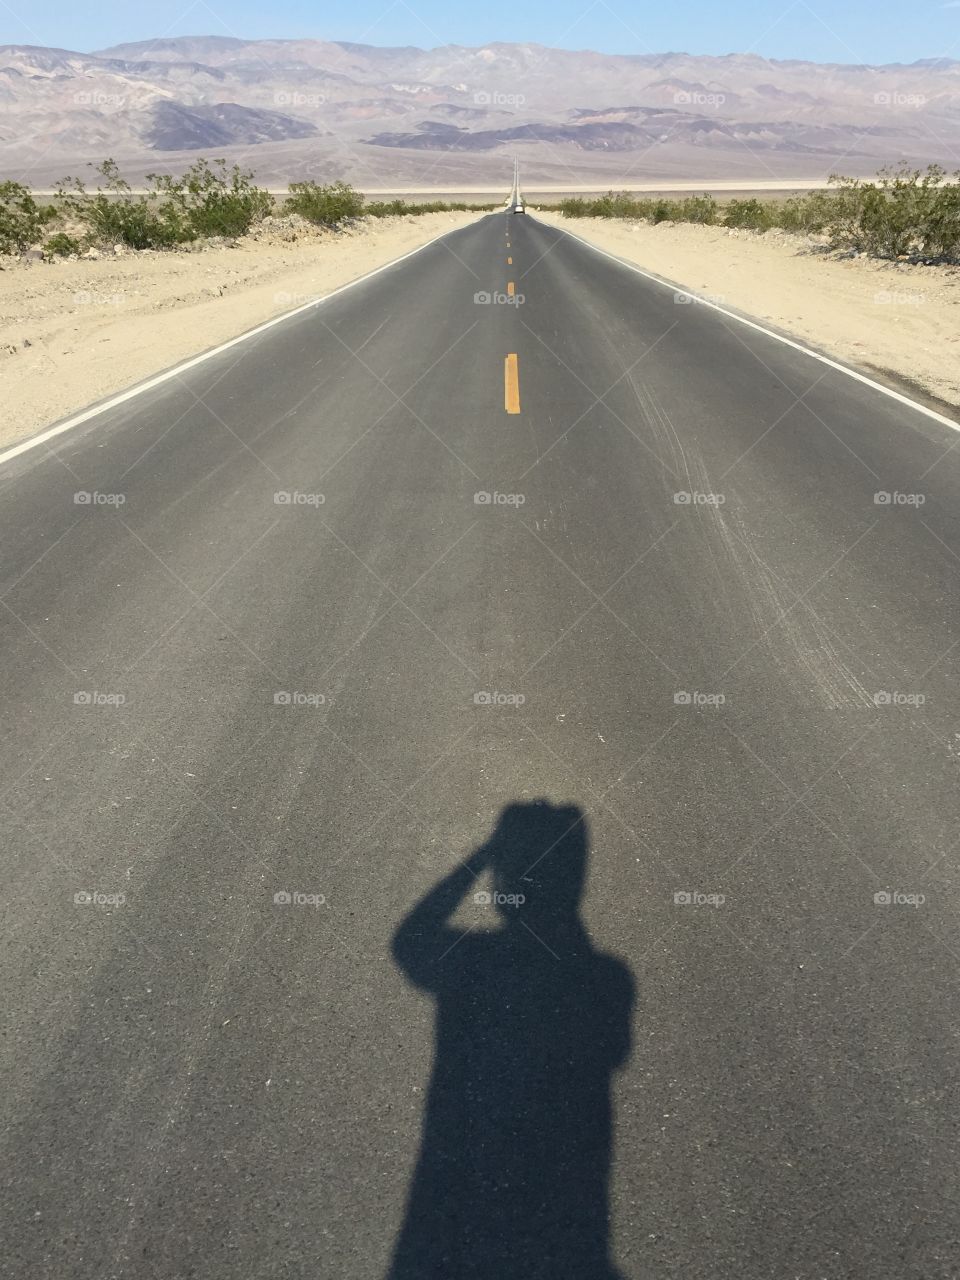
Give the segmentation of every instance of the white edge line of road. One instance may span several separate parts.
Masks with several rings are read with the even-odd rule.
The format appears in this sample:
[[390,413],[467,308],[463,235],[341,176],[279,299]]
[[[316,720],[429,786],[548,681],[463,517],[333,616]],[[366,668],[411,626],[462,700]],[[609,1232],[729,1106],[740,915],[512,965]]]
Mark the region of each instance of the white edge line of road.
[[955,431],[960,431],[960,423],[885,385],[787,336],[726,308],[688,289],[665,278],[646,271],[633,263],[603,249],[573,232],[549,223],[540,224],[570,236],[593,251],[644,277],[676,292],[695,299],[699,305],[705,306],[804,354],[917,411],[929,418]]
[[263,332],[321,304],[393,267],[428,248],[459,228],[451,228],[412,250],[314,299],[248,330],[225,342],[173,366],[55,425],[0,453],[0,465],[35,448],[85,422],[199,365],[217,355]]

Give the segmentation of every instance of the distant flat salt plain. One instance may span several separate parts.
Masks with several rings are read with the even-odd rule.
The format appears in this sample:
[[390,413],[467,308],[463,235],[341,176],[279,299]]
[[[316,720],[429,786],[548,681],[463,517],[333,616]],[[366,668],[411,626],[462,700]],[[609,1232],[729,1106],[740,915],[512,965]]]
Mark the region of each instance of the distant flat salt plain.
[[[523,185],[523,192],[528,201],[554,201],[565,198],[616,191],[664,195],[687,192],[701,192],[727,196],[782,195],[825,189],[828,185],[824,178],[791,180],[763,179],[747,181],[722,179],[710,180],[686,180],[671,182],[620,183],[615,180],[596,183],[553,185]],[[506,198],[509,184],[494,185],[418,186],[358,187],[368,199],[382,200],[400,198],[412,201],[443,199],[453,201],[495,202]],[[287,186],[266,186],[271,195],[287,195]],[[52,188],[34,191],[36,195],[53,196],[56,192]],[[146,193],[146,188],[135,188],[135,192]]]
[[[613,184],[619,190],[642,192],[664,192],[694,190],[737,191],[746,189],[760,191],[814,190],[824,186],[823,179],[813,179],[780,180],[776,179],[753,180],[746,186],[742,180],[683,180],[670,183],[658,182],[626,183],[606,182],[590,184],[538,185],[524,188],[528,196],[607,192]],[[364,188],[365,194],[372,196],[398,195],[503,194],[502,186],[495,188],[488,186],[461,186],[457,187],[395,187],[378,189]]]
[[[682,180],[667,182],[620,183],[614,179],[607,182],[557,185],[523,185],[523,193],[528,202],[555,202],[564,198],[600,194],[613,190],[641,194],[665,195],[694,192],[736,197],[770,195],[780,196],[825,189],[827,182],[822,178],[786,181],[774,179],[749,181],[720,179],[704,181]],[[442,199],[480,202],[506,199],[506,190],[503,184],[496,186],[462,186],[361,188],[368,199],[384,200],[394,198],[403,198],[410,201]],[[269,188],[273,194],[285,194],[284,188]]]

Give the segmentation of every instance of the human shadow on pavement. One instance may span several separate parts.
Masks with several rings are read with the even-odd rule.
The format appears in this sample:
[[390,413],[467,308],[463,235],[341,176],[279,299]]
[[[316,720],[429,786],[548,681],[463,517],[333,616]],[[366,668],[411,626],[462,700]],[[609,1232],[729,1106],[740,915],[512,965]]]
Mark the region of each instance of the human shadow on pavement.
[[[419,1157],[387,1280],[620,1280],[610,1260],[608,1196],[613,1130],[611,1075],[629,1057],[633,980],[624,963],[595,949],[578,913],[588,862],[588,825],[581,809],[534,802],[505,807],[490,839],[428,892],[403,921],[393,939],[393,957],[410,981],[436,999],[436,1042]],[[478,928],[454,928],[451,918],[466,898]],[[477,878],[492,872],[492,891]]]

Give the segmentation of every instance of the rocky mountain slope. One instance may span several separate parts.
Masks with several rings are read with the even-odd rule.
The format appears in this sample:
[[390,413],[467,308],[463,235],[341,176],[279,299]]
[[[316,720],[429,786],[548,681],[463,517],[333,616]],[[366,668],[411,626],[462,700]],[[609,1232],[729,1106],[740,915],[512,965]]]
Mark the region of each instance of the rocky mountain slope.
[[866,173],[890,161],[958,163],[954,141],[960,117],[960,62],[934,59],[908,65],[870,66],[769,61],[753,54],[705,57],[676,53],[638,56],[557,50],[529,44],[494,44],[478,48],[387,48],[312,40],[242,40],[218,37],[189,37],[128,44],[92,53],[22,46],[0,47],[0,168],[4,174],[46,181],[112,154],[133,174],[189,162],[192,153],[222,154],[251,166],[265,182],[319,173],[361,183],[477,181],[502,174],[509,155],[520,154],[528,181],[641,181],[646,179],[820,177],[834,169]]

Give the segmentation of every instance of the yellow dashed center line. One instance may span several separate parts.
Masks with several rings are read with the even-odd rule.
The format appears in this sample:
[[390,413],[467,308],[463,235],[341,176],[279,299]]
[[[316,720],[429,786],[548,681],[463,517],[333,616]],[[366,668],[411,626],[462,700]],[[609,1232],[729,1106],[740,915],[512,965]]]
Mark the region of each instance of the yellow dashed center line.
[[519,378],[518,369],[518,357],[516,353],[506,355],[505,359],[504,376],[505,409],[508,414],[520,414]]
[[508,266],[513,264],[513,260],[511,256],[507,256],[507,262]]
[[513,297],[515,293],[515,285],[513,281],[509,281],[507,285],[507,293],[509,297]]

